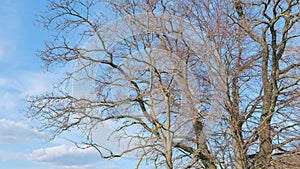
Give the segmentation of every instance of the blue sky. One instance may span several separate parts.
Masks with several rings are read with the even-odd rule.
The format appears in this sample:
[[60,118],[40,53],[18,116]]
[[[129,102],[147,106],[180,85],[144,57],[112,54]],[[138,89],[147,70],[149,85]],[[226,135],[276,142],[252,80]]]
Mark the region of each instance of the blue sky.
[[106,160],[100,159],[97,153],[93,149],[83,150],[78,149],[72,144],[64,139],[67,136],[62,136],[52,141],[49,141],[47,135],[33,128],[31,122],[25,118],[25,112],[26,104],[24,100],[27,96],[43,93],[51,87],[51,82],[55,81],[60,75],[50,72],[46,72],[40,59],[35,55],[37,50],[43,48],[43,43],[47,38],[47,32],[38,27],[34,26],[35,22],[35,15],[46,7],[46,0],[0,0],[0,93],[1,97],[0,102],[0,168],[11,169],[105,169],[134,168],[131,160]]

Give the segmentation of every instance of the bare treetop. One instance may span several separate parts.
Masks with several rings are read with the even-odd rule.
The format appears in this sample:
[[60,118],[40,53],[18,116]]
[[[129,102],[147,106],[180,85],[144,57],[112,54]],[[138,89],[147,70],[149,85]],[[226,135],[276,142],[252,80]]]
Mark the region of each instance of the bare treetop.
[[[165,1],[109,1],[101,2],[94,0],[58,0],[49,2],[49,8],[38,18],[51,35],[39,55],[47,66],[59,64],[74,64],[74,67],[54,90],[45,95],[33,96],[29,99],[29,117],[41,120],[42,129],[53,132],[53,136],[78,128],[86,137],[85,146],[97,149],[102,158],[132,157],[137,159],[136,169],[144,162],[155,168],[235,168],[239,169],[254,168],[297,168],[299,164],[286,159],[299,157],[300,123],[299,119],[300,73],[299,33],[300,2],[296,0],[250,1],[235,0]],[[120,144],[113,148],[102,145],[101,140],[95,139],[104,134],[98,131],[105,130],[105,126],[109,126],[110,136],[104,139],[117,140]],[[78,139],[73,142],[79,145]]]

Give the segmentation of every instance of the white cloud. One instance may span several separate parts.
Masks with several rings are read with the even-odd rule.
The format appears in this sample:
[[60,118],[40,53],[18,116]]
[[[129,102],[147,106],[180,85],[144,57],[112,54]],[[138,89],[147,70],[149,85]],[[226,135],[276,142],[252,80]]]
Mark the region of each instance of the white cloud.
[[27,97],[27,96],[36,95],[40,94],[49,90],[51,83],[53,80],[54,75],[49,73],[33,72],[23,72],[23,73],[19,75],[16,77],[0,77],[0,95],[2,95],[2,99],[0,101],[0,111],[3,112],[11,111],[23,102],[23,99]]
[[[7,79],[3,78],[0,77],[0,86],[5,86],[7,82]],[[1,47],[0,49],[0,59],[1,57]]]
[[26,97],[34,95],[38,95],[46,92],[51,90],[53,83],[57,82],[59,77],[56,76],[58,75],[53,73],[47,72],[48,73],[38,72],[23,72],[16,77],[0,77],[0,95],[2,95],[2,99],[0,99],[0,113],[3,112],[11,111],[23,102]]
[[4,150],[0,150],[0,161],[5,161],[3,162],[10,161],[19,161],[25,158],[25,155],[21,153],[17,152],[6,151]]
[[52,165],[58,166],[56,168],[60,167],[64,169],[75,169],[80,166],[82,169],[82,167],[89,168],[92,163],[95,163],[99,161],[99,156],[95,150],[93,149],[81,149],[74,147],[69,147],[65,145],[60,145],[58,146],[51,147],[45,148],[43,148],[35,150],[31,153],[28,155],[28,159],[32,161],[43,162],[49,163]]
[[7,144],[22,143],[37,139],[43,137],[42,134],[37,132],[30,128],[26,125],[20,122],[17,122],[5,119],[1,118],[3,119],[0,119],[0,129],[1,127],[0,134],[0,144]]
[[1,77],[0,78],[0,93],[1,97],[0,102],[0,113],[8,115],[9,114],[6,112],[10,112],[15,109],[18,105],[16,101],[18,98],[13,92],[10,87],[10,83],[9,79]]
[[16,100],[16,96],[15,96],[12,94],[8,92],[1,93],[2,97],[1,95],[0,104],[0,112],[6,111],[4,112],[7,113],[7,111],[14,109],[17,105],[16,101],[14,100]]
[[15,85],[13,87],[21,92],[20,96],[23,97],[25,97],[33,95],[38,95],[50,90],[52,85],[55,81],[55,74],[49,72],[45,73],[41,72],[24,72],[18,79],[14,81],[13,85]]
[[52,168],[49,169],[95,169],[91,166],[93,165],[69,165],[65,166],[55,166]]
[[113,164],[108,164],[110,165],[106,165],[101,168],[102,169],[119,169],[119,167],[118,166]]
[[[36,72],[24,71],[18,75],[15,79],[8,80],[11,88],[13,88],[21,93],[20,96],[24,98],[25,97],[34,95],[38,95],[42,94],[46,92],[51,92],[53,88],[53,84],[54,85],[60,84],[66,77],[65,73],[71,69],[73,69],[66,66],[62,68],[57,68],[53,70],[50,72]],[[66,87],[66,85],[61,85],[62,88]]]

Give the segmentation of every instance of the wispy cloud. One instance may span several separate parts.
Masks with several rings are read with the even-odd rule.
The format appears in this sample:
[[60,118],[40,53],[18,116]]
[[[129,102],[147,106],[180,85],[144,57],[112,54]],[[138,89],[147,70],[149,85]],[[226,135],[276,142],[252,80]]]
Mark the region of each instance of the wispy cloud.
[[6,162],[10,161],[8,162],[13,161],[20,161],[25,159],[26,155],[24,153],[14,152],[10,151],[0,150],[0,161]]
[[[5,86],[7,82],[7,79],[3,78],[0,77],[0,86]],[[1,48],[0,50],[0,56],[1,54]]]
[[64,145],[60,145],[58,146],[51,147],[45,148],[43,148],[35,150],[31,153],[28,155],[28,159],[33,161],[49,163],[50,165],[57,166],[54,168],[71,169],[76,169],[80,167],[81,168],[89,169],[91,168],[91,164],[95,163],[99,161],[99,157],[97,153],[94,149],[80,149],[75,147],[71,147]]
[[111,164],[107,165],[106,165],[101,168],[102,169],[120,169],[117,165]]
[[0,129],[1,127],[0,134],[0,144],[9,144],[22,143],[30,141],[37,139],[43,138],[43,135],[32,129],[26,125],[20,122],[17,122],[2,118],[1,120],[0,118]]
[[[21,73],[14,77],[0,77],[0,89],[5,89],[6,92],[14,92],[18,93],[19,98],[25,98],[26,96],[37,95],[41,94],[47,91],[51,91],[50,90],[55,82],[56,83],[64,77],[60,74],[56,72],[57,73],[49,72],[28,72],[25,71]],[[13,96],[16,97],[16,95]]]
[[52,168],[49,169],[93,169],[95,168],[91,165],[69,165],[65,166],[55,166]]
[[1,93],[3,92],[0,92],[2,96],[1,95],[0,104],[0,115],[2,112],[3,114],[8,112],[6,111],[9,111],[15,108],[16,108],[17,104],[15,100],[16,100],[15,96],[11,93],[7,92]]
[[[5,54],[3,47],[1,46],[0,47],[0,60],[2,60],[4,58]],[[1,44],[0,42],[0,46]]]
[[53,84],[58,81],[58,80],[61,76],[55,73],[45,72],[26,72],[26,71],[21,73],[14,77],[8,77],[4,76],[0,77],[0,94],[2,97],[2,99],[0,99],[0,115],[9,112],[17,111],[16,108],[21,108],[23,109],[25,107],[19,107],[20,103],[24,104],[24,99],[30,96],[37,95],[44,93],[51,90]]
[[[18,105],[16,101],[17,99],[14,93],[11,91],[9,79],[2,77],[0,77],[0,93],[1,97],[0,102],[0,114],[6,114],[7,116],[7,112],[10,112],[14,110],[17,106]],[[1,47],[0,49],[1,51]]]
[[20,96],[24,98],[28,96],[34,95],[38,95],[50,90],[51,89],[54,82],[57,81],[57,74],[52,73],[48,72],[24,72],[13,82],[14,88],[15,88],[20,92]]

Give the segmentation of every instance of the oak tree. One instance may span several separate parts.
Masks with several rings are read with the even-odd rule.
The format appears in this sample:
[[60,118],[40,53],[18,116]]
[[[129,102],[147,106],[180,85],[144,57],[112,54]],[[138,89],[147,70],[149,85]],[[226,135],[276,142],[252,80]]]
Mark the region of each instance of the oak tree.
[[[300,52],[299,47],[300,25],[300,2],[296,0],[189,0],[182,1],[162,0],[108,0],[103,2],[95,0],[51,0],[46,12],[40,15],[39,20],[51,35],[39,55],[48,67],[58,64],[75,65],[73,69],[68,69],[66,76],[53,91],[43,95],[33,96],[28,100],[29,106],[28,115],[41,121],[43,129],[53,132],[54,137],[73,128],[79,129],[86,137],[85,145],[95,148],[103,158],[118,158],[133,153],[137,159],[136,169],[145,161],[151,161],[154,168],[235,168],[239,169],[254,168],[298,168],[299,164],[286,158],[299,158],[300,124],[299,104],[300,100]],[[110,124],[112,130],[110,138],[114,136],[123,146],[118,152],[97,142],[94,135],[101,135],[98,130],[103,124]]]

